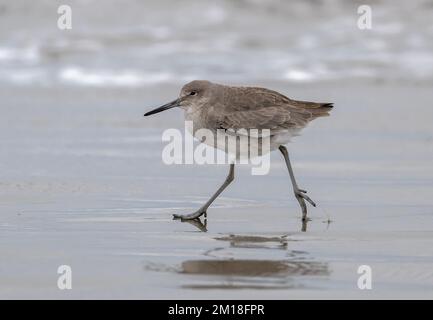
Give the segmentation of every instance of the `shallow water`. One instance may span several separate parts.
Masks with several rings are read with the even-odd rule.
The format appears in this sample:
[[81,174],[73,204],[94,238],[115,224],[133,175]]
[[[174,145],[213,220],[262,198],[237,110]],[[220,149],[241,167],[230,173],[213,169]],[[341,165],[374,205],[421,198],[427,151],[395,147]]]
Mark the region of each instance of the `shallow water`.
[[[57,5],[51,1],[0,1],[0,298],[107,298],[188,299],[413,298],[433,298],[433,154],[432,105],[433,58],[433,8],[430,1],[373,1],[373,30],[361,32],[356,26],[358,1],[220,1],[216,3],[189,1],[127,1],[119,11],[117,1],[105,1],[103,10],[97,1],[69,1],[73,10],[73,29],[64,33],[56,28]],[[164,165],[161,159],[163,129],[184,127],[180,109],[143,119],[143,113],[176,97],[182,84],[197,77],[225,83],[252,84],[273,88],[295,99],[336,103],[330,117],[316,120],[288,147],[299,184],[319,206],[309,210],[311,221],[303,225],[283,159],[274,151],[269,175],[251,177],[249,166],[236,166],[236,179],[209,210],[207,220],[184,223],[172,220],[172,213],[188,213],[199,207],[226,177],[227,166]],[[57,268],[66,264],[72,267],[72,290],[59,291]],[[373,290],[360,290],[357,285],[359,265],[371,266]]]
[[[147,104],[142,101],[166,101],[176,90],[175,85],[164,91],[122,89],[111,91],[88,89],[61,90],[14,88],[2,92],[7,117],[1,117],[0,245],[1,261],[0,297],[5,298],[256,298],[431,298],[433,293],[433,167],[433,133],[431,129],[431,89],[422,87],[327,85],[295,86],[285,89],[285,84],[263,83],[278,90],[296,93],[300,97],[324,97],[337,103],[331,117],[315,121],[289,148],[298,182],[319,205],[310,209],[311,221],[304,227],[300,220],[300,211],[291,193],[290,183],[283,160],[278,153],[273,152],[271,171],[267,176],[251,176],[249,166],[237,166],[235,181],[210,208],[206,222],[185,223],[172,220],[172,213],[188,213],[199,207],[223,180],[227,172],[227,166],[164,165],[160,158],[163,145],[159,137],[164,127],[182,127],[182,114],[175,110],[154,118],[141,118]],[[71,265],[73,273],[73,289],[65,292],[57,289],[57,267],[64,264]],[[358,289],[358,266],[367,264],[373,269],[373,289],[365,292]],[[58,103],[56,96],[61,96],[64,102]]]

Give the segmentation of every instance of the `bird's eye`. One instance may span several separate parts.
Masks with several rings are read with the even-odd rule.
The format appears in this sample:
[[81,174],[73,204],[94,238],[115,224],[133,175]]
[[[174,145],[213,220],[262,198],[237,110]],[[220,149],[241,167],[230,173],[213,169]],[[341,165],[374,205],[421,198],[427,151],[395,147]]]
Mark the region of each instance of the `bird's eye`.
[[191,91],[189,95],[193,96],[197,95],[197,92],[195,91]]

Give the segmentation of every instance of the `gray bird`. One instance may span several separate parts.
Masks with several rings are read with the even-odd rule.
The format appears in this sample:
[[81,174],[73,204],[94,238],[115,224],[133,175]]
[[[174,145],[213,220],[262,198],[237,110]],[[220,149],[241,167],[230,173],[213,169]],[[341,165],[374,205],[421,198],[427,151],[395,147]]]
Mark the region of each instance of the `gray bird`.
[[[307,221],[307,209],[305,201],[309,202],[313,207],[317,205],[306,195],[306,191],[298,187],[290,162],[287,149],[284,145],[288,143],[292,137],[297,135],[311,120],[328,115],[334,104],[330,103],[321,103],[293,100],[275,91],[258,87],[239,87],[222,85],[203,80],[195,80],[183,86],[177,99],[151,111],[143,115],[147,116],[176,107],[182,108],[185,112],[185,120],[192,121],[194,130],[193,134],[200,129],[209,129],[216,134],[218,130],[223,130],[231,135],[240,136],[241,129],[270,129],[270,151],[278,148],[284,157],[293,188],[294,194],[302,210],[302,220]],[[210,199],[197,211],[186,215],[174,215],[176,219],[189,220],[196,219],[205,214],[211,204],[234,179],[234,163],[231,163],[229,173],[225,181]],[[216,148],[220,148],[217,141],[203,141]],[[224,151],[231,153],[226,147]],[[258,140],[263,139],[259,135]]]

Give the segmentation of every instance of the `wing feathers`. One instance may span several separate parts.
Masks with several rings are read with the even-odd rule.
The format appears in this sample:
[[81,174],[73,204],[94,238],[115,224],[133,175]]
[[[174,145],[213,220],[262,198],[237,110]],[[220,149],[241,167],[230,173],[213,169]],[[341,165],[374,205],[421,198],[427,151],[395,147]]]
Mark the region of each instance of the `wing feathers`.
[[214,127],[219,128],[236,130],[243,129],[269,129],[274,132],[286,130],[296,130],[304,128],[309,122],[319,117],[328,116],[330,111],[333,107],[333,103],[319,103],[296,100],[291,99],[274,91],[263,88],[249,87],[227,87],[226,98],[222,104],[224,111],[215,113],[211,116]]

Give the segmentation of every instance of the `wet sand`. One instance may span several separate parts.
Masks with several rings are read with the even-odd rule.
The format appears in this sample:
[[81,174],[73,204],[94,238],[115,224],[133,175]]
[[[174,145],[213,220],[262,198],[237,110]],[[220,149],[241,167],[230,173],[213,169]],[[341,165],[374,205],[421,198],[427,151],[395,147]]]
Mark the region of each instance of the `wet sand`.
[[[299,208],[293,196],[283,159],[275,152],[272,156],[271,172],[266,176],[251,176],[249,166],[237,166],[235,181],[209,210],[206,225],[175,221],[170,217],[174,213],[187,213],[198,207],[223,180],[228,170],[227,166],[164,165],[161,160],[161,132],[166,127],[183,127],[181,112],[174,110],[153,118],[143,118],[142,114],[151,107],[170,100],[177,94],[178,86],[127,89],[2,87],[0,169],[0,298],[49,298],[244,299],[357,298],[433,298],[433,167],[432,92],[428,85],[381,85],[328,83],[319,85],[297,86],[278,83],[259,83],[297,98],[336,102],[331,117],[315,121],[289,148],[300,187],[305,188],[319,207],[310,209],[311,220],[303,233]],[[57,267],[64,264],[72,266],[72,290],[61,291],[57,287]],[[373,272],[373,290],[358,290],[359,265],[370,265]]]

